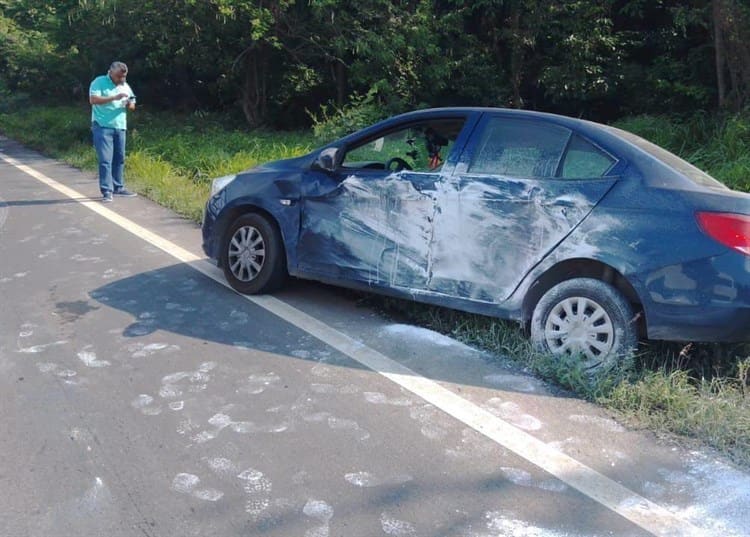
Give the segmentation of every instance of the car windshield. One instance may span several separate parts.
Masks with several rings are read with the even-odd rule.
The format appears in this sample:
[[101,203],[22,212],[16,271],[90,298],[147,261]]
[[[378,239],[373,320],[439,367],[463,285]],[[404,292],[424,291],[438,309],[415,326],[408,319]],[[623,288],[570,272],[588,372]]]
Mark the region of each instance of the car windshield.
[[630,132],[610,126],[606,126],[605,128],[632,143],[658,160],[677,171],[690,180],[700,185],[712,188],[723,189],[728,189],[728,187],[693,165],[670,152]]

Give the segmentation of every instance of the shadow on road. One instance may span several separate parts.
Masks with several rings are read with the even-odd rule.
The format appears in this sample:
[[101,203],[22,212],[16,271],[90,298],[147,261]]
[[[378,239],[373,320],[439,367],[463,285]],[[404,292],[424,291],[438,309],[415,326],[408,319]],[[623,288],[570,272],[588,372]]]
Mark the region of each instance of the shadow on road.
[[[134,321],[122,331],[124,337],[140,337],[162,330],[205,341],[213,342],[233,347],[247,348],[284,355],[296,360],[315,360],[313,352],[308,359],[298,352],[291,356],[289,346],[283,344],[306,338],[314,346],[323,345],[316,340],[311,340],[306,333],[270,314],[264,309],[225,287],[217,284],[185,264],[177,264],[111,282],[90,292],[91,298],[105,305],[129,313]],[[359,312],[373,323],[388,324],[386,320],[374,313],[369,307],[359,305],[357,298],[346,291],[313,282],[293,280],[278,297],[289,302],[303,296],[310,305],[308,314],[321,319],[327,315],[345,319]],[[481,377],[467,376],[461,367],[461,356],[457,356],[451,367],[432,368],[428,371],[419,370],[420,374],[434,380],[497,389],[499,385],[482,382]],[[395,358],[410,367],[409,359],[424,362],[425,357],[433,356],[448,361],[451,350],[442,345],[419,340],[419,356],[406,352],[398,344]],[[520,376],[501,388],[506,391],[530,392],[529,383],[537,383],[535,379]],[[367,369],[362,365],[350,359],[336,361],[341,365],[358,369]],[[387,355],[395,351],[392,340],[381,352]],[[326,296],[322,301],[308,299],[311,293]],[[351,337],[358,339],[357,334],[347,331]],[[395,334],[391,339],[405,336]],[[474,359],[481,365],[481,358]]]

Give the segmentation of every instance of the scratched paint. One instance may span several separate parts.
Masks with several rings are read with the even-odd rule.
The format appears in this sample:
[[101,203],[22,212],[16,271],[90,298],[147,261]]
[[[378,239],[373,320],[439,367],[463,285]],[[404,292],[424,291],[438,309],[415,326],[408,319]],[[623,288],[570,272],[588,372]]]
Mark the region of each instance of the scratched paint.
[[356,175],[349,175],[331,191],[312,200],[306,200],[308,218],[303,220],[302,244],[331,244],[326,261],[345,268],[355,278],[368,282],[497,303],[507,298],[520,279],[587,214],[610,186],[602,184],[588,192],[550,192],[539,187],[539,181],[462,180],[460,176],[435,182],[431,189],[417,189],[408,175],[392,174],[382,179],[365,179]]

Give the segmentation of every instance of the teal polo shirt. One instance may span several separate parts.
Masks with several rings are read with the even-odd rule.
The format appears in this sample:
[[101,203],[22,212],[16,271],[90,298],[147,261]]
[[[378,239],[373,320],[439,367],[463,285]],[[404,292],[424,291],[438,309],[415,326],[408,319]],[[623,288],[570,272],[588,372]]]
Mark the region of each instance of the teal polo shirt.
[[[96,105],[92,105],[92,111],[91,120],[102,127],[106,127],[118,129],[127,129],[127,99],[123,99],[119,101],[114,101],[104,104]],[[125,93],[129,96],[135,96],[127,81],[117,86],[107,74],[95,78],[91,83],[89,91],[89,96],[95,96],[104,97],[116,95],[120,93]]]

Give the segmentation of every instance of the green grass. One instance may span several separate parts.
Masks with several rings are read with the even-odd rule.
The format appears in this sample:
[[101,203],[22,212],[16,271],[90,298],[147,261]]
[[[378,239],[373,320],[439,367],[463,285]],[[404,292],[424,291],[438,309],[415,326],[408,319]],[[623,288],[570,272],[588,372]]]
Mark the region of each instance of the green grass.
[[[592,376],[581,370],[574,360],[555,359],[534,351],[522,330],[516,324],[446,309],[364,294],[361,298],[396,318],[430,328],[514,361],[536,374],[586,398],[607,406],[635,425],[680,435],[719,449],[739,463],[750,467],[750,390],[748,380],[750,349],[747,345],[681,345],[649,342],[638,356],[614,369]],[[318,145],[311,132],[280,133],[245,130],[231,118],[210,114],[148,114],[140,111],[130,116],[126,178],[129,187],[198,222],[208,191],[210,179],[252,167],[258,163],[301,155]],[[750,117],[713,118],[702,114],[683,120],[644,116],[618,121],[617,126],[634,132],[682,156],[737,190],[750,191]],[[88,107],[23,107],[17,111],[0,113],[0,132],[93,174],[97,164],[91,144]]]
[[[283,133],[244,130],[232,125],[231,118],[208,114],[194,114],[181,117],[165,114],[139,113],[130,114],[127,146],[126,183],[129,187],[191,219],[199,222],[204,204],[208,196],[211,179],[244,170],[266,161],[294,157],[310,151],[316,143],[312,134],[295,132]],[[16,112],[0,113],[0,131],[27,145],[82,169],[96,172],[96,158],[91,143],[89,107],[25,107]]]

